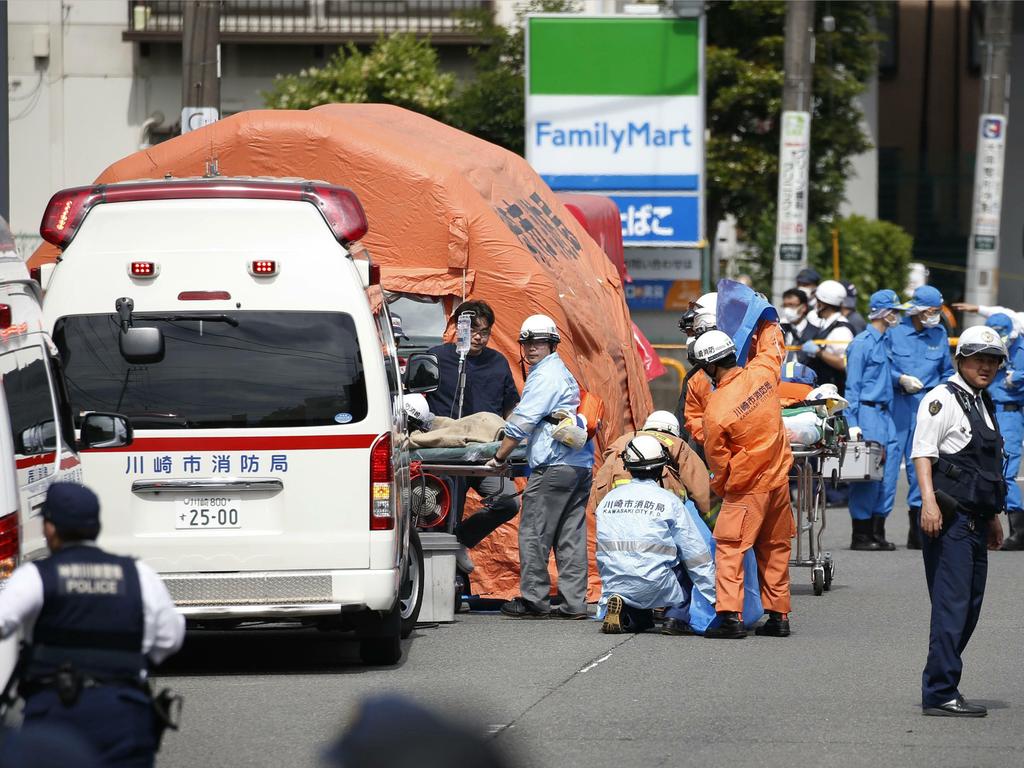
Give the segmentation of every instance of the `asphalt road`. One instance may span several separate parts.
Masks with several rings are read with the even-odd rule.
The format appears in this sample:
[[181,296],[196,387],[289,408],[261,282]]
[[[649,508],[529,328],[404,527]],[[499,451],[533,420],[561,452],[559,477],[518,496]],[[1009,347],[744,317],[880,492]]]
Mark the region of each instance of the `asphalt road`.
[[[187,697],[182,732],[168,735],[158,763],[161,768],[204,766],[317,766],[322,748],[337,737],[363,696],[394,691],[471,721],[512,754],[516,766],[604,767],[701,765],[756,766],[1006,766],[1024,763],[1024,619],[1020,594],[1024,553],[991,553],[988,591],[980,625],[965,656],[964,694],[989,706],[989,718],[964,721],[920,716],[920,677],[927,646],[928,603],[920,552],[864,553],[848,551],[850,525],[846,510],[834,510],[824,537],[839,565],[832,591],[818,598],[811,593],[809,568],[793,569],[793,635],[786,639],[752,637],[739,641],[712,641],[697,637],[603,636],[596,622],[516,621],[485,614],[460,614],[454,624],[416,631],[396,669],[366,668],[358,662],[354,642],[306,630],[194,635],[160,678]],[[893,540],[905,542],[905,506],[889,525]]]

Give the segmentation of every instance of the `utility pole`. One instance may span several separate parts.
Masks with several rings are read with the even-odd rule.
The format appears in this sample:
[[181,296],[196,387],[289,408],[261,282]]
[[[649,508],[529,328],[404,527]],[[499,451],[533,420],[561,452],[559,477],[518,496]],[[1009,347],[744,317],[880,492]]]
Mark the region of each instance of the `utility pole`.
[[[971,232],[969,243],[966,300],[969,304],[992,305],[997,304],[1000,218],[1009,102],[1009,70],[1013,8],[1011,0],[988,0],[984,5],[983,35],[981,43],[983,54],[983,83],[976,159]],[[982,321],[978,316],[971,315],[964,319],[968,326]]]
[[776,248],[774,260],[772,297],[774,305],[781,305],[783,292],[795,285],[796,274],[807,264],[807,222],[809,182],[812,79],[813,75],[815,1],[789,0],[786,7],[783,108],[780,124],[780,150]]
[[219,117],[220,105],[220,53],[219,34],[220,4],[218,0],[191,0],[183,3],[182,100],[181,133],[185,133],[216,121]]

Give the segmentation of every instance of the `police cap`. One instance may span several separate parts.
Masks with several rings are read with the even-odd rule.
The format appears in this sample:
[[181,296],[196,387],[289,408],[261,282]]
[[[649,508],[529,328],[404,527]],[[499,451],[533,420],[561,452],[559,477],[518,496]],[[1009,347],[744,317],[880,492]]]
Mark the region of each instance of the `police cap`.
[[49,521],[59,529],[82,529],[86,530],[99,527],[100,523],[98,498],[90,489],[80,484],[69,482],[57,482],[50,485],[42,510],[43,519]]

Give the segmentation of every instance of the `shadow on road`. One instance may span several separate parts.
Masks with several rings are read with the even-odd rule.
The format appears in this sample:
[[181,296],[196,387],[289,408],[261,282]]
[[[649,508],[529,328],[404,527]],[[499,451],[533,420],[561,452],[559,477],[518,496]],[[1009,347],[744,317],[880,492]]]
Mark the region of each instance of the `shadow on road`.
[[[359,658],[359,646],[354,634],[341,632],[321,632],[314,629],[249,629],[234,631],[189,631],[181,651],[160,667],[158,677],[217,675],[296,675],[320,672],[350,673],[357,674],[386,668],[364,665]],[[406,662],[409,640],[403,643],[403,659],[393,669],[400,667]]]

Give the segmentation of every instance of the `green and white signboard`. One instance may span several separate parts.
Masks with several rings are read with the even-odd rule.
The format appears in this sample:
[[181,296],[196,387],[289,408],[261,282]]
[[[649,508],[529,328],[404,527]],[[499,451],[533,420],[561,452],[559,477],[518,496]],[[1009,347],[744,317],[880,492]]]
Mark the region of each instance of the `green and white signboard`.
[[[694,215],[699,216],[704,168],[703,25],[702,18],[556,15],[537,15],[527,19],[526,155],[530,163],[553,189],[560,190],[688,194],[697,198]],[[697,221],[689,231],[703,231]]]

